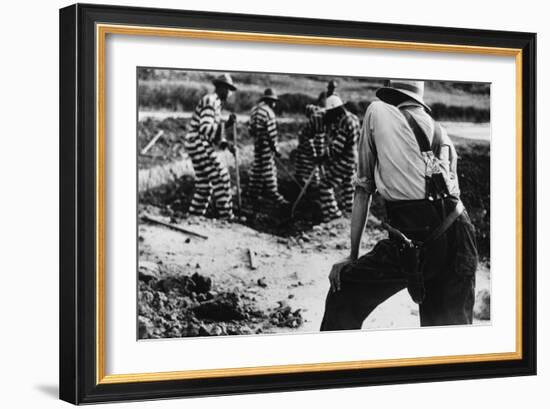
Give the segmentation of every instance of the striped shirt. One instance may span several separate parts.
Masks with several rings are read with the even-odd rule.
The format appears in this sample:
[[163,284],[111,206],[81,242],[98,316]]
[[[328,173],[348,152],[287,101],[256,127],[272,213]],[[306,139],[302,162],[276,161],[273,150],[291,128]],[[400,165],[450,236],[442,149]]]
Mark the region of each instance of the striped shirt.
[[211,93],[202,97],[196,107],[188,126],[187,139],[193,139],[197,137],[205,141],[212,142],[215,138],[221,118],[221,108],[222,102],[216,93]]
[[277,151],[277,137],[278,135],[275,114],[271,107],[262,101],[252,109],[249,126],[249,133],[254,139],[256,149],[265,150],[267,148],[272,151]]
[[308,119],[299,137],[299,150],[309,157],[319,157],[324,155],[324,144],[326,128],[324,121],[324,110],[316,105],[310,104],[306,106],[306,115]]
[[[391,201],[424,199],[426,187],[425,177],[426,173],[426,165],[413,132],[404,116],[398,109],[406,107],[432,143],[436,123],[421,105],[411,102],[406,102],[396,107],[378,100],[370,104],[366,112],[358,147],[358,168],[356,184],[370,193],[379,192],[384,199]],[[451,195],[460,196],[456,169],[457,159],[456,151],[452,142],[442,127],[442,146],[450,149],[442,149],[439,157],[440,167]]]
[[306,107],[306,115],[308,118],[308,122],[306,126],[308,130],[310,135],[314,136],[314,135],[323,133],[325,132],[324,117],[324,110],[318,106],[309,103]]
[[346,165],[346,167],[355,167],[357,154],[356,146],[360,133],[360,124],[358,118],[350,112],[346,111],[344,115],[340,118],[336,127],[332,127],[330,141],[328,145],[328,155],[331,160],[334,160]]

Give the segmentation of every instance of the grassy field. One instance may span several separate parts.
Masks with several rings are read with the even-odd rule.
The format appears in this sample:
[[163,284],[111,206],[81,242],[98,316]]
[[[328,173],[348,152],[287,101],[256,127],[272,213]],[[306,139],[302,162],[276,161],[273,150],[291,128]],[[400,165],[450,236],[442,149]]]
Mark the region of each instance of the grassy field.
[[[239,88],[226,103],[225,109],[237,113],[247,113],[259,99],[265,88],[270,87],[275,89],[281,98],[277,110],[279,115],[303,114],[306,104],[315,102],[319,93],[324,90],[329,79],[335,79],[338,84],[338,93],[347,103],[347,107],[356,114],[362,114],[375,97],[375,91],[384,84],[382,79],[374,79],[354,77],[333,77],[310,75],[236,73],[232,75]],[[192,111],[199,97],[213,89],[210,81],[217,73],[206,72],[167,70],[155,70],[142,68],[138,73],[138,103],[141,110]],[[489,122],[490,102],[490,84],[438,81],[427,81],[425,100],[431,106],[435,118],[439,120],[467,121],[472,122]]]

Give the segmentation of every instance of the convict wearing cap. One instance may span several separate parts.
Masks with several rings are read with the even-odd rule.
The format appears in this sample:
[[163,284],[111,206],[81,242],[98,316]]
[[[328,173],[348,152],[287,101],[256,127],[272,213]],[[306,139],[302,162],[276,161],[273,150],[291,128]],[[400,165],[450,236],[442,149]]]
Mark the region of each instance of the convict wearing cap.
[[[331,288],[327,297],[321,330],[359,329],[369,314],[380,304],[405,287],[414,301],[419,304],[421,326],[472,324],[475,277],[478,260],[474,228],[461,202],[456,170],[457,156],[453,145],[446,133],[430,116],[430,109],[423,100],[424,83],[420,81],[393,81],[376,92],[381,101],[372,102],[365,115],[358,147],[358,171],[351,223],[351,248],[350,255],[332,267],[329,277]],[[372,196],[377,191],[386,202],[389,238],[379,241],[370,252],[359,257],[360,242],[365,228]]]
[[256,106],[252,109],[249,126],[249,133],[254,141],[254,161],[249,176],[248,195],[252,200],[256,200],[262,197],[278,205],[282,205],[288,203],[278,191],[277,171],[275,166],[274,157],[281,157],[278,148],[278,133],[274,109],[278,100],[278,97],[273,89],[267,88]]
[[[343,102],[339,96],[333,95],[326,99],[325,120],[328,131],[328,140],[325,155],[316,161],[324,168],[324,173],[320,183],[320,195],[322,219],[326,222],[342,216],[342,211],[351,212],[354,190],[352,181],[356,166],[357,144],[360,132],[360,124],[358,118],[346,109]],[[338,188],[340,193],[339,204],[336,199],[334,188]]]
[[[193,215],[204,215],[213,193],[215,207],[220,218],[227,219],[233,219],[231,188],[229,174],[225,165],[220,161],[215,152],[215,146],[227,147],[223,140],[221,121],[221,113],[222,105],[226,100],[230,92],[237,90],[229,73],[217,77],[212,81],[215,87],[215,91],[202,97],[196,107],[188,126],[188,131],[185,137],[184,146],[191,159],[195,175],[195,188],[189,211]],[[224,126],[231,126],[235,118],[232,114]]]

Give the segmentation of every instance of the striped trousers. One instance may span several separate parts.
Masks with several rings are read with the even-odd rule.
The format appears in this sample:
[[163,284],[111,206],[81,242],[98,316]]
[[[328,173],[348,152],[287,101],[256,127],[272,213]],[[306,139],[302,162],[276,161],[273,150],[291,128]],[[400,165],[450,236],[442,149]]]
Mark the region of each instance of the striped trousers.
[[277,171],[275,165],[273,154],[269,148],[255,146],[254,161],[249,176],[248,194],[253,199],[257,199],[261,196],[278,204],[282,204],[286,202],[283,196],[278,191]]
[[[352,182],[355,167],[336,161],[325,165],[325,171],[320,183],[320,195],[322,219],[325,222],[342,216],[342,212],[351,213],[353,204],[354,188]],[[338,189],[340,206],[336,199],[335,190]]]
[[227,169],[220,161],[215,152],[211,143],[203,140],[199,137],[185,138],[184,146],[191,159],[196,178],[194,192],[189,211],[190,214],[197,215],[204,215],[212,196],[214,200],[214,204],[220,218],[229,219],[233,217],[230,177]]

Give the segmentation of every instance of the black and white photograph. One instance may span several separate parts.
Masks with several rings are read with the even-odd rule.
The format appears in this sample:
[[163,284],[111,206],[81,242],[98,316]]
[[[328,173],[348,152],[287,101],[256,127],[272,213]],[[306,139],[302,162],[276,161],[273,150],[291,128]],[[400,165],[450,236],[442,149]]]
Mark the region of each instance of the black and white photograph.
[[409,79],[188,70],[176,68],[137,67],[137,120],[138,224],[136,238],[138,250],[137,327],[138,339],[249,335],[327,331],[391,329],[442,326],[490,325],[491,321],[490,222],[490,123],[491,83]]
[[549,402],[550,354],[543,353],[550,331],[546,246],[550,244],[549,182],[550,128],[550,99],[544,83],[550,64],[550,29],[543,2],[528,0],[512,8],[496,2],[387,2],[210,1],[90,0],[85,3],[34,0],[7,4],[3,41],[3,209],[2,375],[1,407],[49,409],[108,404],[110,409],[165,409],[197,405],[202,409],[338,408],[353,405],[432,409],[522,408],[526,401]]

